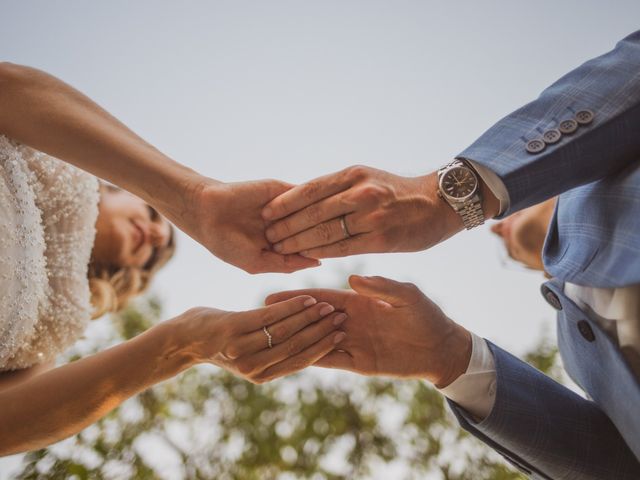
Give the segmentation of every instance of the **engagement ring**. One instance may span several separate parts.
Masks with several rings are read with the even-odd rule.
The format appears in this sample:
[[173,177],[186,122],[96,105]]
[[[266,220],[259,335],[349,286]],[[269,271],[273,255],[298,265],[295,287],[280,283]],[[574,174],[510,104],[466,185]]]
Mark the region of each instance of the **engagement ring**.
[[264,332],[267,337],[268,345],[269,348],[273,348],[272,339],[272,337],[268,330],[266,326],[262,328]]

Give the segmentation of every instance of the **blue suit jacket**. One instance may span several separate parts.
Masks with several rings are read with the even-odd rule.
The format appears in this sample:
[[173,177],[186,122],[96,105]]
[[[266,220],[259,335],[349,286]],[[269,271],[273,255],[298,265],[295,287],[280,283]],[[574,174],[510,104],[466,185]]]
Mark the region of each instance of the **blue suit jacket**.
[[[617,347],[590,317],[563,294],[563,281],[594,287],[616,287],[640,283],[640,30],[622,40],[611,52],[588,62],[566,75],[543,92],[539,98],[501,120],[459,156],[479,163],[494,171],[505,183],[511,202],[508,214],[556,195],[560,195],[544,248],[544,265],[555,279],[543,286],[543,293],[558,307],[558,341],[565,368],[592,400],[584,399],[493,344],[489,344],[495,358],[497,374],[496,402],[491,413],[484,421],[477,423],[458,405],[449,402],[463,427],[487,443],[532,477],[550,479],[640,479],[640,385],[631,372]],[[527,144],[582,110],[591,110],[594,120],[537,153],[528,153]]]

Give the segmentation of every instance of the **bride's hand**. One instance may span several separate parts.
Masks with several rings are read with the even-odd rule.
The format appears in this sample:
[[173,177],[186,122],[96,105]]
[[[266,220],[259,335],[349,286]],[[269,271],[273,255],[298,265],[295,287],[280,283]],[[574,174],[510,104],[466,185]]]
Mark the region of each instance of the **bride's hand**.
[[[324,302],[317,303],[314,298],[306,296],[300,296],[259,309],[242,312],[229,312],[208,308],[194,308],[175,320],[179,322],[175,331],[186,347],[184,352],[193,358],[195,363],[212,363],[224,368],[254,383],[263,383],[295,372],[313,364],[330,352],[345,338],[346,334],[338,329],[348,316],[343,313],[334,311],[332,306]],[[265,328],[271,337],[271,348],[269,342]]]
[[189,168],[174,161],[143,140],[81,93],[52,76],[32,68],[0,62],[0,132],[27,145],[61,159],[121,187],[138,196],[153,206],[178,227],[220,258],[251,273],[270,272],[290,272],[318,265],[318,261],[292,254],[286,255],[273,253],[265,236],[266,223],[261,217],[261,211],[270,201],[290,189],[291,185],[272,180],[232,184],[225,184],[203,176]]
[[175,224],[219,258],[252,274],[268,272],[276,272],[287,273],[319,265],[319,261],[294,254],[280,254],[273,252],[264,232],[269,225],[261,216],[261,209],[273,199],[291,188],[290,184],[274,180],[265,180],[237,183],[222,183],[211,179],[200,177],[187,187],[185,210],[169,217]]

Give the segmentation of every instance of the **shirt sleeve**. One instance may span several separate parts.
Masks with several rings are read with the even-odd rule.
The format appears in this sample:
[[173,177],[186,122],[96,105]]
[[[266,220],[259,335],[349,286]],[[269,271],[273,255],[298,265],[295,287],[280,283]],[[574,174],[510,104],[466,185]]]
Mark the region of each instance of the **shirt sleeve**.
[[468,163],[469,163],[478,174],[489,189],[499,201],[499,215],[503,214],[509,208],[510,202],[509,194],[503,181],[490,169],[470,159],[463,159]]
[[445,388],[438,390],[444,395],[467,411],[478,421],[482,421],[490,414],[495,402],[497,375],[493,355],[484,339],[472,333],[472,352],[469,365],[466,372]]

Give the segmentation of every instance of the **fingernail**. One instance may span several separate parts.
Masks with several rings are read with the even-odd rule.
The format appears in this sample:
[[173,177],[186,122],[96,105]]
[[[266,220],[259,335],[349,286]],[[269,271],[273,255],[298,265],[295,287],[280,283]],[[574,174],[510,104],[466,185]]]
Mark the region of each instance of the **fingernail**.
[[282,243],[277,243],[273,245],[273,250],[276,252],[280,253],[282,251],[283,247]]
[[268,219],[272,218],[273,214],[273,210],[269,207],[265,207],[267,208],[264,208],[262,213],[263,217],[263,218]]
[[304,257],[307,257],[309,252],[308,250],[304,250],[304,251],[299,252],[299,256],[300,255]]
[[345,313],[341,313],[335,316],[333,323],[336,327],[337,326],[341,324],[346,320],[347,316]]
[[317,301],[315,298],[311,297],[306,300],[305,301],[303,305],[306,307],[309,307],[317,303]]
[[334,337],[334,344],[337,344],[343,341],[346,337],[346,333],[344,332],[338,332]]
[[327,305],[323,307],[322,307],[319,313],[320,313],[321,316],[325,316],[333,312],[336,309],[331,305]]

